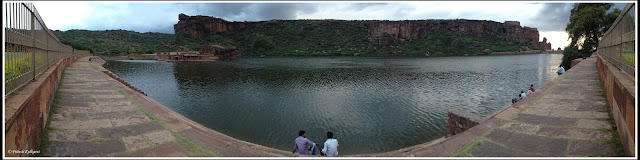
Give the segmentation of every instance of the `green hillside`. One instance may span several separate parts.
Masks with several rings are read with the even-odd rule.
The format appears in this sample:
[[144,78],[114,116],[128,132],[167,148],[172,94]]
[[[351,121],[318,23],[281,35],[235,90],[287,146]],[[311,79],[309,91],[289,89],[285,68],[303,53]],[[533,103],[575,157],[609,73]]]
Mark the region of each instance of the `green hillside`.
[[356,55],[365,56],[448,56],[481,55],[483,49],[487,48],[494,52],[505,51],[518,51],[523,46],[533,49],[538,48],[529,44],[522,45],[512,44],[508,37],[480,38],[471,35],[459,34],[448,31],[433,31],[426,37],[392,45],[380,45],[374,41],[369,39],[367,31],[362,28],[346,25],[325,25],[331,21],[315,20],[298,20],[294,22],[264,27],[257,27],[239,31],[231,31],[212,34],[200,39],[191,38],[188,34],[139,33],[132,31],[118,30],[96,31],[80,30],[54,31],[57,37],[64,43],[74,46],[75,48],[91,50],[95,54],[137,54],[161,52],[173,52],[182,50],[180,46],[187,45],[191,51],[199,51],[204,44],[215,44],[236,46],[240,54],[244,56],[350,56]]

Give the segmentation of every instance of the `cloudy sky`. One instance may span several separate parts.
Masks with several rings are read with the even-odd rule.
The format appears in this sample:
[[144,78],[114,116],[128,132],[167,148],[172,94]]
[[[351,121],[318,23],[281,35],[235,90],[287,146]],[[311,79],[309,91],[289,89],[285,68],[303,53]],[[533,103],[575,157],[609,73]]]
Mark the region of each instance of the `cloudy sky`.
[[[372,2],[365,3],[361,2],[345,3],[328,2],[272,3],[179,3],[157,2],[33,2],[48,27],[54,30],[85,29],[92,30],[121,29],[142,32],[152,32],[173,33],[173,25],[178,22],[178,14],[183,13],[190,15],[204,15],[218,17],[231,21],[256,21],[276,19],[333,19],[356,20],[408,20],[431,19],[466,19],[489,20],[500,22],[507,20],[520,21],[523,26],[538,28],[542,37],[546,37],[552,44],[554,49],[568,45],[567,34],[564,29],[568,21],[572,3],[511,2],[390,2],[386,3]],[[621,3],[614,6],[622,9],[625,5]]]

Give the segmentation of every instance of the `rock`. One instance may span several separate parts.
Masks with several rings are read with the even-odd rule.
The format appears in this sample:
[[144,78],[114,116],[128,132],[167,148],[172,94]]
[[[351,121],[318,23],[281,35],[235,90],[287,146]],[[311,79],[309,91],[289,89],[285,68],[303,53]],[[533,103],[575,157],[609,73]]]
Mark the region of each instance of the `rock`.
[[237,50],[235,46],[228,46],[214,45],[206,44],[202,46],[201,55],[213,55],[217,56],[222,59],[226,59],[233,58],[237,55]]
[[490,54],[491,54],[491,50],[489,49],[484,49],[482,52],[482,53],[487,55]]

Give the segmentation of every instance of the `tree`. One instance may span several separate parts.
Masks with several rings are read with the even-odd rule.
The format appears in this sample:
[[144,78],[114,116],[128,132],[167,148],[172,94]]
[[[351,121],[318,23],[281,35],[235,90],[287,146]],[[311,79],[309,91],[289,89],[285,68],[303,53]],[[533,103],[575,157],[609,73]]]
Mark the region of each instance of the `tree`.
[[563,52],[563,59],[562,63],[565,68],[569,70],[570,66],[571,60],[585,56],[595,51],[597,48],[600,39],[607,30],[611,27],[613,23],[622,11],[616,8],[612,12],[608,13],[606,12],[614,5],[610,3],[576,3],[571,10],[570,21],[566,27],[566,31],[568,32],[571,43],[567,46]]
[[578,48],[580,52],[584,54],[592,52],[596,50],[599,40],[612,24],[621,12],[618,8],[614,9],[613,12],[607,13],[607,11],[614,5],[610,3],[578,3],[573,5],[570,16],[570,21],[565,30],[569,33],[569,39],[571,39],[570,47]]

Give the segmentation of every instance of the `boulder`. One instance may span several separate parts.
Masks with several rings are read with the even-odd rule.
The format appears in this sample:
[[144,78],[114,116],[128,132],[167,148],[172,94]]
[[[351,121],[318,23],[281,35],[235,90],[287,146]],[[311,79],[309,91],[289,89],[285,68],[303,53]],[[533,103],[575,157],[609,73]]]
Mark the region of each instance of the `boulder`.
[[481,52],[486,55],[491,54],[491,50],[489,49],[485,49]]

